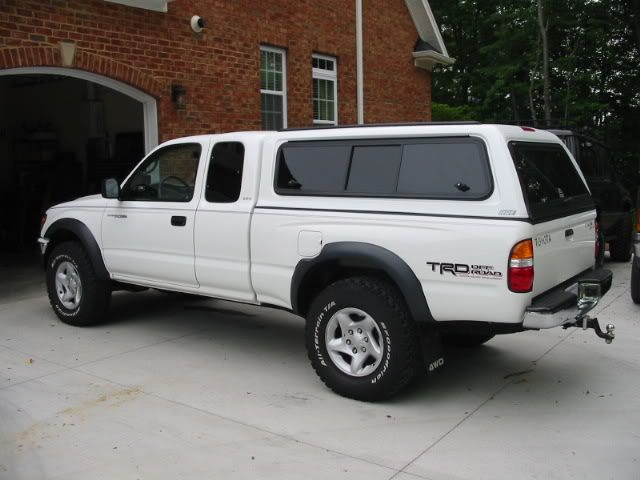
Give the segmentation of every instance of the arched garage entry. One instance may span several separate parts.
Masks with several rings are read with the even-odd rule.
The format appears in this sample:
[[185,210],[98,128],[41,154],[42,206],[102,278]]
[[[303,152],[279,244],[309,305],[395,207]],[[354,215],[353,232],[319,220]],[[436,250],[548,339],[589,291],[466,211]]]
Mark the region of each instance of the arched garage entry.
[[79,196],[98,192],[101,179],[108,176],[123,177],[158,141],[156,99],[150,95],[123,82],[83,70],[47,66],[13,68],[0,70],[0,203],[6,207],[0,217],[0,251],[31,251],[38,233],[40,215],[48,206]]

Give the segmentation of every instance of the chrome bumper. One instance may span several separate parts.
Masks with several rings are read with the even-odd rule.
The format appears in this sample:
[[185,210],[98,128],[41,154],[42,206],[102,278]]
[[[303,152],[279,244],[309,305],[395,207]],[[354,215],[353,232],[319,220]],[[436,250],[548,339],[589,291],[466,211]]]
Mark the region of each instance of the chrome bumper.
[[564,328],[577,327],[594,329],[597,335],[610,343],[615,336],[613,325],[606,325],[606,334],[600,329],[597,319],[589,317],[588,313],[597,305],[604,294],[610,289],[612,281],[612,275],[610,271],[603,269],[596,269],[585,273],[576,278],[573,283],[564,288],[558,288],[536,297],[532,303],[526,310],[523,321],[523,328],[536,330],[552,328],[560,326]]
[[44,237],[40,237],[37,241],[40,247],[41,253],[43,256],[45,253],[50,240],[49,239]]

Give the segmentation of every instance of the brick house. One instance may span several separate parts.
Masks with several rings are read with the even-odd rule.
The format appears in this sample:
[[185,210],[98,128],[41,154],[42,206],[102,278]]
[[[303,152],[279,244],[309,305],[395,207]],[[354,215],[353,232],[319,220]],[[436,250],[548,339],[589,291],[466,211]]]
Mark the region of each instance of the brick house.
[[[0,199],[28,189],[25,211],[35,210],[33,193],[43,191],[37,208],[65,197],[95,191],[99,177],[123,174],[155,145],[170,138],[198,133],[333,124],[421,121],[430,119],[431,70],[434,65],[451,63],[427,0],[261,0],[0,0]],[[200,31],[196,16],[204,20],[204,28]],[[59,178],[55,196],[50,185]],[[61,182],[69,185],[61,196]],[[0,223],[0,245],[4,242]]]

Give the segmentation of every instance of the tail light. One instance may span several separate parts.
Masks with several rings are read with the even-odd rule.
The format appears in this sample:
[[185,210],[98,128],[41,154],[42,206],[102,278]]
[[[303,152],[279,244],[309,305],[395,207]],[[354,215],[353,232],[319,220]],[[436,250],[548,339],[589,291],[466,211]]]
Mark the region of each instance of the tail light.
[[46,222],[47,218],[47,214],[45,213],[43,213],[41,217],[40,223],[40,227],[42,228]]
[[508,287],[510,291],[518,293],[524,293],[529,292],[533,289],[534,275],[534,259],[533,244],[531,238],[517,243],[511,250],[509,258],[508,279]]
[[599,260],[603,246],[601,243],[600,230],[599,223],[596,219],[595,224],[595,258]]

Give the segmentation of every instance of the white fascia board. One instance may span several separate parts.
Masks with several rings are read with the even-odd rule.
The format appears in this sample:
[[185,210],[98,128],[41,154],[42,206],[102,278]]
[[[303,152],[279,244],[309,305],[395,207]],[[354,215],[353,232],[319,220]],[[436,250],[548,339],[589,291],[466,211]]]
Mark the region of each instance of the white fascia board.
[[430,6],[428,0],[405,0],[407,7],[414,22],[417,31],[421,39],[430,44],[437,47],[442,53],[443,57],[449,58],[447,50],[441,35],[436,21]]
[[451,57],[445,56],[439,53],[432,50],[426,50],[428,51],[415,52],[413,53],[414,63],[415,67],[423,68],[429,71],[431,71],[436,64],[441,64],[446,66],[454,63],[455,59]]
[[111,3],[116,3],[139,8],[160,12],[168,12],[167,4],[174,0],[104,0]]

